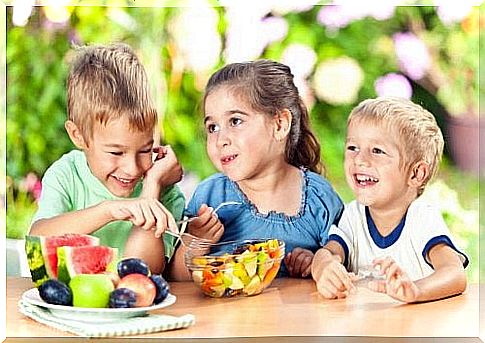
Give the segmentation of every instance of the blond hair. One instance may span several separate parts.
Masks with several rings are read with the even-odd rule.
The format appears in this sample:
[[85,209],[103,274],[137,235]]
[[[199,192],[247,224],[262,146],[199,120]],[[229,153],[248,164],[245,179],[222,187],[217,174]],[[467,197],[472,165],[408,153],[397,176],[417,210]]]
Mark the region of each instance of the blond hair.
[[395,133],[401,144],[399,148],[401,157],[401,167],[408,172],[412,166],[419,161],[423,161],[429,165],[429,174],[418,191],[418,196],[421,195],[427,182],[436,174],[443,153],[444,141],[442,133],[433,115],[422,107],[406,99],[394,97],[380,97],[375,99],[368,99],[363,101],[354,108],[349,116],[347,125],[349,126],[353,121],[364,121],[371,124],[383,125],[387,127],[389,131]]
[[105,125],[110,121],[122,118],[127,118],[131,129],[140,131],[153,130],[157,121],[157,112],[151,100],[149,86],[146,73],[141,63],[133,51],[128,45],[117,43],[109,45],[96,45],[76,47],[76,54],[71,66],[67,84],[68,119],[74,122],[82,132],[83,137],[87,140],[92,138],[93,124],[98,123]]

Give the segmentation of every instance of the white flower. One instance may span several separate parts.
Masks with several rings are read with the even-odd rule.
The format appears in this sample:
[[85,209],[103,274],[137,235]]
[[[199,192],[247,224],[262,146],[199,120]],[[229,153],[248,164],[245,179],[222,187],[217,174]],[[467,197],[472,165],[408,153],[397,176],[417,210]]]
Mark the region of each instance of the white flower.
[[446,25],[450,25],[461,21],[466,18],[471,11],[473,7],[478,2],[475,0],[462,0],[458,1],[440,0],[435,0],[435,5],[437,5],[437,12],[438,16],[442,22]]
[[311,73],[313,69],[316,62],[317,58],[315,51],[310,47],[306,45],[302,44],[295,43],[287,46],[282,55],[281,60],[282,63],[288,65],[291,69],[293,75],[297,78],[304,78],[308,77]]
[[400,68],[413,80],[418,80],[422,78],[430,67],[431,63],[431,59],[427,47],[423,41],[413,33],[409,32],[402,33],[396,33],[392,36],[394,41],[396,54],[399,61]]
[[318,66],[313,79],[313,85],[318,98],[332,105],[351,104],[357,100],[358,93],[362,85],[364,77],[364,73],[358,63],[353,59],[346,56],[321,62]]
[[32,12],[33,7],[35,4],[35,0],[14,0],[12,6],[13,4],[13,10],[12,21],[14,25],[19,26],[25,26],[27,23],[30,16]]
[[203,72],[211,69],[218,62],[222,44],[221,39],[217,31],[218,17],[217,12],[207,4],[207,6],[180,8],[180,12],[173,19],[168,28],[185,63],[193,72]]

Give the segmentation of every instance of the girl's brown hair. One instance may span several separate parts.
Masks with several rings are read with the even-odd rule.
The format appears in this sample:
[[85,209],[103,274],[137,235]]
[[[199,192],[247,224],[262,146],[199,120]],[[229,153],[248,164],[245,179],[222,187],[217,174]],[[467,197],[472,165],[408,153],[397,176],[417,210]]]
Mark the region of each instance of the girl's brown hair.
[[204,103],[207,97],[212,91],[221,86],[229,86],[232,91],[246,99],[253,109],[272,116],[286,109],[290,111],[292,116],[291,126],[285,149],[285,160],[290,164],[296,167],[304,167],[321,174],[324,170],[320,155],[320,144],[311,130],[308,112],[293,81],[293,76],[289,67],[283,64],[269,60],[257,60],[250,62],[228,64],[211,76],[205,88]]

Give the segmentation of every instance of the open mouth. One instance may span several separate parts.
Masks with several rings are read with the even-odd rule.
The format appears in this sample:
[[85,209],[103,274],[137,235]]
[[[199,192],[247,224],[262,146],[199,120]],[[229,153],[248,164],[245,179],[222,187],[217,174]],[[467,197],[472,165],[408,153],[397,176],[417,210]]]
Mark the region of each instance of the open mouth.
[[226,164],[227,164],[233,161],[238,155],[236,154],[232,155],[230,155],[222,157],[220,160],[223,165]]
[[368,175],[362,174],[354,174],[354,178],[357,184],[361,186],[366,186],[373,185],[379,182],[380,181],[376,178]]
[[135,181],[135,179],[129,179],[123,178],[113,175],[112,174],[113,178],[114,178],[122,184],[127,186],[133,184]]

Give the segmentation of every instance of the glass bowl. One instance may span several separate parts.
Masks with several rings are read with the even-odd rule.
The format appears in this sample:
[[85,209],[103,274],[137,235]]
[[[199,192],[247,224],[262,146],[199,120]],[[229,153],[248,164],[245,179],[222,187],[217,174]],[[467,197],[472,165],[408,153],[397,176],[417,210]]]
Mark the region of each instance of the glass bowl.
[[259,294],[270,285],[280,269],[281,262],[285,255],[285,242],[275,239],[253,239],[222,243],[216,243],[202,249],[199,247],[195,248],[190,246],[186,248],[185,259],[185,264],[190,271],[194,282],[202,291],[206,295],[217,298],[226,297],[232,297],[237,295],[250,296]]

